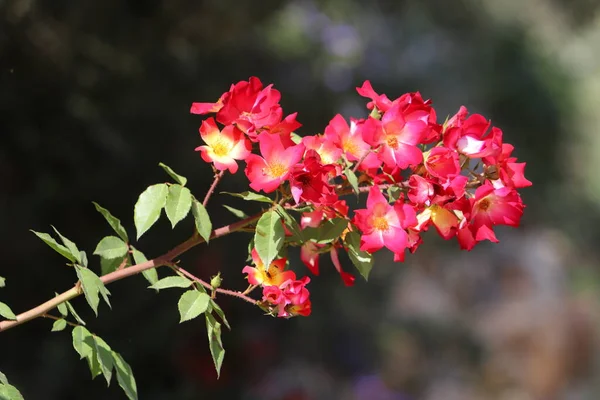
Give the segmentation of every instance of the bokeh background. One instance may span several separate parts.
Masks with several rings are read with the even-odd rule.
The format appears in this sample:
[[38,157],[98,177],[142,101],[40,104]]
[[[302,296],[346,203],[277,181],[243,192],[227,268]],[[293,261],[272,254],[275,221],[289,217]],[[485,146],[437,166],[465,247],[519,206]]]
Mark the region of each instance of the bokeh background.
[[[216,381],[202,319],[178,325],[176,289],[155,294],[141,277],[111,284],[113,311],[102,305],[97,321],[81,297],[73,302],[92,331],[100,335],[133,366],[141,399],[227,399],[268,400],[357,399],[448,400],[497,399],[515,400],[600,399],[599,317],[600,151],[600,5],[596,0],[424,0],[420,1],[296,0],[168,0],[72,1],[0,0],[0,274],[8,279],[0,298],[19,313],[72,286],[76,275],[27,229],[49,232],[51,223],[90,254],[100,238],[111,231],[91,204],[92,199],[112,211],[133,233],[132,212],[137,195],[148,185],[168,179],[157,165],[161,160],[189,178],[193,193],[202,197],[213,177],[194,149],[200,142],[197,132],[201,119],[188,113],[191,101],[213,101],[233,83],[253,75],[281,90],[284,112],[299,111],[300,134],[320,133],[334,113],[365,117],[364,101],[353,89],[367,79],[391,97],[417,90],[433,100],[441,119],[463,105],[492,119],[515,149],[534,185],[522,192],[527,206],[521,229],[499,230],[500,245],[481,244],[469,254],[428,234],[422,248],[401,265],[378,253],[371,280],[346,289],[331,266],[323,260],[322,276],[312,281],[313,316],[285,321],[262,316],[259,309],[225,297],[220,301],[234,329],[224,333],[226,356],[221,379]],[[28,399],[124,399],[115,381],[108,390],[101,377],[91,381],[87,366],[72,349],[70,332],[50,333],[51,321],[41,319],[0,334],[0,368]],[[221,269],[226,287],[245,288],[242,275],[248,234],[240,233],[191,252],[181,262],[197,275],[207,278]],[[193,226],[190,220],[172,231],[165,217],[135,245],[149,256],[156,256],[186,238]],[[220,205],[225,204],[251,211],[255,206],[217,195],[208,208],[216,226],[235,220]],[[239,192],[247,188],[242,177],[228,177],[219,189]],[[92,268],[99,270],[99,259],[92,257]]]

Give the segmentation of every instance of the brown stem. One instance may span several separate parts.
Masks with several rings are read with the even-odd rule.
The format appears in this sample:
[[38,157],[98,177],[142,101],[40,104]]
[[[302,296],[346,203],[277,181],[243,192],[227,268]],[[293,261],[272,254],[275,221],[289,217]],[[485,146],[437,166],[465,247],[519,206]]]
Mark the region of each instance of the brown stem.
[[207,289],[213,292],[219,293],[240,298],[241,299],[254,305],[256,305],[257,301],[245,295],[244,293],[220,288],[213,288],[210,284],[203,280],[197,277],[191,273],[175,264],[170,264],[171,268],[187,277],[192,280],[200,284]]
[[51,319],[57,321],[55,320],[59,320],[64,319],[66,323],[67,324],[74,327],[81,326],[83,326],[82,325],[75,323],[69,321],[64,318],[55,316],[50,314],[44,314],[40,317]]
[[225,171],[222,171],[215,175],[215,178],[206,195],[202,203],[204,207],[206,207],[211,196],[215,190],[217,185],[224,175]]
[[[204,241],[201,237],[195,235],[163,255],[145,262],[104,275],[100,279],[105,285],[140,273],[146,270],[162,266],[171,262],[175,258]],[[76,297],[83,293],[79,281],[74,287],[47,301],[35,307],[16,316],[16,320],[8,320],[0,321],[0,332],[4,331],[44,315],[59,305]],[[220,228],[214,230],[210,237],[212,239],[224,236],[239,230],[257,221],[264,212],[264,211],[255,215]],[[233,292],[227,291],[227,294],[241,298],[237,292]]]

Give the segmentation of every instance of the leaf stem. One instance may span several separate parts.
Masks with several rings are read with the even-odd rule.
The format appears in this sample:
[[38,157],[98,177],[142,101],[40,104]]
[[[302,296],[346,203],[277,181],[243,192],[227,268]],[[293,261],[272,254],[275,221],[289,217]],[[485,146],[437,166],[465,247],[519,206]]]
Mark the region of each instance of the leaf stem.
[[[194,247],[204,242],[201,237],[194,235],[165,254],[158,257],[108,274],[100,277],[100,279],[105,285],[140,273],[146,270],[166,265],[174,259]],[[76,297],[82,294],[81,286],[78,281],[75,286],[53,298],[35,307],[16,316],[16,320],[8,320],[0,321],[0,332],[7,330],[36,318],[46,315],[50,311],[59,305]],[[257,221],[266,210],[245,219],[236,222],[216,229],[212,232],[210,238],[213,239],[221,237],[240,230],[245,227]],[[218,292],[241,298],[245,300],[241,293],[220,289]],[[254,305],[256,301],[251,299]]]

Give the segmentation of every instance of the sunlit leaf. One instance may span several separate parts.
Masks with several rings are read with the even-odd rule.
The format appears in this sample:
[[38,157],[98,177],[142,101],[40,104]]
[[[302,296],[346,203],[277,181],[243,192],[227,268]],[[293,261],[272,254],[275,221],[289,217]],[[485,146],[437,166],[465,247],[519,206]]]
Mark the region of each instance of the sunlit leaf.
[[101,257],[107,259],[114,259],[121,258],[121,261],[129,250],[127,245],[124,241],[119,238],[115,236],[107,236],[102,239],[98,244],[93,254]]
[[81,257],[80,252],[75,243],[70,240],[62,235],[53,225],[52,227],[63,243],[63,244],[70,252],[79,264],[80,262],[81,264]]
[[114,363],[113,361],[112,350],[104,340],[97,336],[93,336],[94,350],[94,355],[96,356],[100,369],[106,380],[109,386],[112,375],[112,371]]
[[[152,268],[146,270],[141,273],[150,284],[155,284],[158,280],[158,276],[156,268]],[[136,264],[140,264],[148,261],[146,257],[142,252],[131,246],[132,253],[134,260]]]
[[176,173],[168,166],[161,162],[159,165],[161,167],[178,183],[183,186],[185,186],[187,182],[187,178],[184,177]]
[[176,276],[170,276],[159,280],[155,283],[148,288],[159,290],[161,289],[172,288],[186,288],[192,285],[192,281],[184,277],[178,275]]
[[115,370],[117,374],[117,378],[119,385],[123,390],[127,396],[129,400],[136,400],[138,399],[136,382],[133,375],[132,369],[118,353],[112,351],[113,358]]
[[180,323],[196,318],[207,310],[210,301],[210,297],[207,293],[202,293],[196,290],[189,290],[182,295],[178,303],[178,307],[180,314]]
[[137,233],[137,239],[139,239],[159,218],[162,208],[165,206],[168,193],[168,186],[165,184],[156,184],[148,187],[139,197],[134,208],[134,221]]
[[72,332],[73,344],[74,348],[80,356],[80,359],[88,358],[88,357],[92,356],[94,350],[93,347],[93,341],[88,339],[91,338],[91,334],[85,327],[79,326],[75,326]]
[[62,319],[55,320],[52,327],[51,331],[54,332],[61,331],[65,329],[67,325],[67,324],[66,320],[61,318]]
[[64,246],[55,241],[49,234],[45,233],[38,232],[31,230],[31,231],[49,246],[57,252],[67,259],[72,262],[76,262],[77,258]]
[[223,205],[224,209],[225,208],[238,218],[243,219],[248,217],[249,216],[242,211],[237,209],[236,209],[227,205]]
[[167,199],[165,207],[166,214],[173,228],[174,228],[177,223],[186,217],[190,210],[192,202],[192,196],[189,189],[177,184],[169,186]]
[[201,237],[208,243],[209,241],[212,230],[212,223],[208,214],[204,206],[198,201],[194,199],[192,205],[192,212],[194,216],[196,228]]
[[360,251],[360,234],[354,231],[346,233],[345,242],[348,249],[348,255],[352,262],[358,270],[365,280],[368,280],[369,275],[374,263],[373,256],[369,253],[365,251]]
[[123,241],[127,242],[129,241],[127,233],[125,229],[122,225],[120,220],[112,215],[108,210],[102,207],[98,203],[94,202],[93,203],[97,211],[103,215],[106,220],[113,229],[119,236]]
[[76,272],[86,299],[88,303],[96,315],[98,314],[99,295],[102,295],[104,299],[110,307],[110,303],[107,297],[110,293],[98,276],[88,269],[80,267],[76,267]]
[[7,304],[0,302],[0,316],[10,320],[16,320],[16,316]]
[[206,314],[206,322],[208,338],[209,342],[209,346],[215,367],[217,373],[217,377],[220,377],[220,373],[225,353],[221,338],[221,324],[215,320],[211,314]]
[[266,196],[254,192],[248,191],[244,191],[246,192],[239,193],[225,192],[221,192],[221,194],[227,194],[236,197],[241,198],[248,201],[255,201],[268,203],[272,204],[273,200],[270,198]]
[[257,223],[254,238],[254,244],[259,256],[263,262],[265,266],[269,266],[278,254],[284,243],[285,237],[285,232],[281,220],[281,216],[275,211],[270,210],[263,214]]

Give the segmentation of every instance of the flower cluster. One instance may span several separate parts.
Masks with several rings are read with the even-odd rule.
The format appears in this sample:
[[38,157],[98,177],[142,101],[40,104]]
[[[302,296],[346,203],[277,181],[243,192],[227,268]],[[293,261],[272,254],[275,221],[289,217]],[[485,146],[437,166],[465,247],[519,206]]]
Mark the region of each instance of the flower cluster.
[[[464,107],[440,125],[431,101],[423,99],[420,93],[407,93],[394,100],[375,92],[368,80],[356,91],[369,100],[366,107],[371,113],[365,118],[345,118],[337,114],[320,134],[301,137],[293,132],[300,127],[295,113],[284,118],[278,91],[254,78],[234,85],[214,103],[193,103],[191,112],[197,114],[217,114],[201,123],[200,134],[206,144],[197,148],[205,162],[211,162],[216,170],[237,173],[237,161],[245,161],[245,173],[251,189],[267,193],[278,192],[276,206],[301,213],[296,233],[288,220],[281,221],[288,234],[285,246],[301,246],[301,259],[313,274],[319,274],[319,255],[328,252],[345,285],[352,285],[355,277],[341,269],[338,250],[346,250],[355,265],[384,247],[393,252],[395,261],[404,261],[406,250],[414,252],[422,241],[421,233],[432,227],[445,239],[456,237],[461,248],[471,250],[479,241],[498,242],[493,228],[498,225],[518,226],[525,207],[517,190],[532,185],[524,176],[525,163],[520,163],[512,156],[513,146],[503,142],[502,131],[480,114],[470,114]],[[252,252],[256,268],[244,267],[250,284],[263,286],[263,303],[279,316],[306,315],[311,312],[307,288],[308,278],[297,280],[294,272],[285,270],[286,258],[277,259],[267,268]],[[343,196],[367,192],[366,209],[356,209],[351,217]],[[360,243],[355,247],[349,236],[360,235]]]

